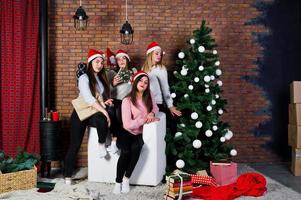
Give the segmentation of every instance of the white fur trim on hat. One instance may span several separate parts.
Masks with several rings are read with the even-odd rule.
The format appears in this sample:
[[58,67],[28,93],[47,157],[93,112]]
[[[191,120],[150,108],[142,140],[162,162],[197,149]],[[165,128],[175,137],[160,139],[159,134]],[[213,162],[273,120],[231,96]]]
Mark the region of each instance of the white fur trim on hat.
[[126,56],[124,57],[128,58],[129,62],[130,60],[130,59],[128,55],[129,54],[123,53],[120,53],[116,54],[115,58],[116,56],[116,58]]
[[155,46],[151,48],[146,51],[146,55],[147,55],[153,51],[157,50],[161,50],[161,47],[159,46]]
[[94,54],[94,55],[88,58],[88,64],[90,62],[97,57],[101,57],[104,61],[105,59],[104,55],[100,54]]

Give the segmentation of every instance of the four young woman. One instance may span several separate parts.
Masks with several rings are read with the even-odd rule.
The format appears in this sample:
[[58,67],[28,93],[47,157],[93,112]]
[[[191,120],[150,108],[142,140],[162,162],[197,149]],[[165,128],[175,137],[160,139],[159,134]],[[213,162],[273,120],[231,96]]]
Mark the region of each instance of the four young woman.
[[[130,84],[121,74],[131,69],[129,54],[122,50],[116,51],[117,68],[117,72],[111,71],[105,73],[104,64],[103,66],[104,58],[102,51],[90,50],[88,57],[88,68],[86,74],[80,76],[78,86],[80,91],[79,95],[83,97],[86,103],[93,106],[98,112],[87,119],[82,121],[78,118],[76,111],[73,111],[71,118],[71,138],[70,145],[65,160],[65,170],[64,174],[66,183],[70,184],[75,163],[75,159],[81,144],[84,133],[87,126],[93,126],[97,128],[99,143],[99,157],[102,158],[106,156],[105,140],[108,133],[112,132],[113,136],[110,150],[114,153],[120,148],[120,155],[117,165],[117,173],[115,186],[113,192],[117,194],[121,192],[126,193],[130,191],[129,180],[134,169],[138,161],[142,147],[144,143],[142,138],[143,126],[145,123],[149,123],[160,120],[154,116],[159,110],[165,112],[163,104],[165,102],[172,116],[181,116],[181,112],[174,107],[170,94],[166,69],[162,63],[162,58],[163,54],[160,47],[157,43],[153,42],[147,47],[147,58],[142,69],[132,74]],[[106,109],[110,106],[114,106],[114,112],[110,117]],[[97,94],[102,96],[103,102],[97,101]],[[110,131],[109,130],[112,121],[112,127]]]

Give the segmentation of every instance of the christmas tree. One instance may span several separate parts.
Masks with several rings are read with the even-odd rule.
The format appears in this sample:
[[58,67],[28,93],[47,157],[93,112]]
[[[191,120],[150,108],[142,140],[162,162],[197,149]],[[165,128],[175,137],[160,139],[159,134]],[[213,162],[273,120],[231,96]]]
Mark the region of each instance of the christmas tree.
[[188,172],[193,172],[203,169],[208,169],[210,161],[219,162],[228,161],[231,156],[236,156],[237,152],[227,141],[231,139],[233,135],[228,124],[223,122],[219,119],[225,110],[226,100],[221,97],[222,89],[221,89],[223,82],[219,79],[223,72],[219,68],[220,64],[215,41],[211,36],[212,29],[208,28],[203,20],[201,27],[193,32],[193,37],[187,42],[189,46],[178,53],[177,68],[174,72],[174,78],[171,84],[172,97],[178,108],[182,111],[182,115],[179,119],[177,125],[177,133],[172,133],[168,132],[166,137],[167,149],[166,148],[168,166],[167,171],[171,171],[178,168]]

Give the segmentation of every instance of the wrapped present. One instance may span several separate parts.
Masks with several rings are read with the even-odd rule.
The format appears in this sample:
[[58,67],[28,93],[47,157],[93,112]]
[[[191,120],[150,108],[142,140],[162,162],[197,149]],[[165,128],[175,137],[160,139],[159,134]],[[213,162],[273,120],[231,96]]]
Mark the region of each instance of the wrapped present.
[[228,163],[218,163],[210,162],[210,170],[211,174],[215,179],[217,184],[222,186],[223,185],[227,185],[235,182],[237,178],[237,163],[232,162]]
[[179,171],[175,171],[174,174],[170,175],[171,176],[166,176],[166,185],[167,183],[166,193],[164,197],[164,199],[176,199],[180,200],[185,198],[191,194],[192,192],[192,186],[191,177],[189,174],[182,172],[178,170]]
[[191,182],[194,184],[199,184],[203,185],[216,186],[214,187],[218,186],[217,182],[216,181],[213,177],[204,175],[191,174]]

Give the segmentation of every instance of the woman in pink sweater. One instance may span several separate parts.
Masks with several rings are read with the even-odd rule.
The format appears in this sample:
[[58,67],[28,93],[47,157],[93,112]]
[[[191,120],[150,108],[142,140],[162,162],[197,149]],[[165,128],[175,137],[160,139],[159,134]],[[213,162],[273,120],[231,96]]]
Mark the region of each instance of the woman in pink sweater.
[[153,97],[150,92],[149,79],[148,75],[143,71],[139,71],[132,75],[132,89],[128,96],[123,99],[122,104],[122,116],[123,126],[125,130],[120,136],[120,141],[119,138],[121,153],[117,165],[117,174],[115,186],[113,191],[116,195],[121,192],[124,193],[128,193],[130,189],[129,184],[129,179],[138,161],[142,147],[144,143],[142,138],[143,126],[145,123],[149,123],[160,120],[154,116],[158,112],[158,108]]

